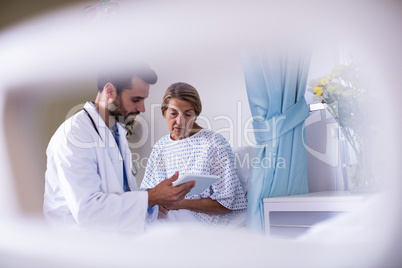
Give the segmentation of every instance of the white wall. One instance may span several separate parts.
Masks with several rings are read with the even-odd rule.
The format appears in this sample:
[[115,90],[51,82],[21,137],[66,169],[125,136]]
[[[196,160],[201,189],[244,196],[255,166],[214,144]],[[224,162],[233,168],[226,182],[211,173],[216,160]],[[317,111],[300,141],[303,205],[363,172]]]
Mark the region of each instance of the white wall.
[[[306,119],[306,130],[307,168],[310,192],[338,190],[346,190],[343,181],[340,153],[340,148],[338,132],[338,125],[329,113],[323,110],[311,112],[310,117]],[[314,45],[309,72],[308,81],[322,77],[331,72],[334,67],[339,64],[339,58],[340,48],[336,44],[330,45],[320,44]],[[314,95],[307,90],[305,96],[308,104],[316,102],[313,98]]]

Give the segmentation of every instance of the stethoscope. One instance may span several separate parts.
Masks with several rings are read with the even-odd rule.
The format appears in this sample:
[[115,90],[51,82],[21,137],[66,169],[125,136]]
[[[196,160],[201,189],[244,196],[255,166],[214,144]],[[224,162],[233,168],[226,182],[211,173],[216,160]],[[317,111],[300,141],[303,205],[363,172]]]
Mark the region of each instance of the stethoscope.
[[[101,139],[103,142],[103,140],[94,121],[92,117],[90,115],[88,111],[84,108],[83,109],[89,118],[95,130]],[[132,167],[131,171],[134,176],[136,176],[138,173],[138,171],[136,167],[135,162],[132,161]]]
[[93,119],[90,115],[88,111],[84,108],[83,109],[86,113],[90,120],[95,130],[101,139],[103,142],[103,140]]

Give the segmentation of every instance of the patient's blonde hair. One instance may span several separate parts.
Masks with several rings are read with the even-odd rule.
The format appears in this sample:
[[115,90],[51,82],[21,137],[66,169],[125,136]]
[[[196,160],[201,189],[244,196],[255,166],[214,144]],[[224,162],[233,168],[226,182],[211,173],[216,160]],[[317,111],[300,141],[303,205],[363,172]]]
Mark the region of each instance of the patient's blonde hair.
[[181,82],[180,82],[172,84],[168,87],[163,98],[162,104],[161,107],[162,114],[163,116],[168,108],[168,105],[171,99],[179,99],[188,102],[193,106],[196,116],[197,116],[201,113],[202,109],[202,105],[201,100],[197,91],[194,87],[189,84]]

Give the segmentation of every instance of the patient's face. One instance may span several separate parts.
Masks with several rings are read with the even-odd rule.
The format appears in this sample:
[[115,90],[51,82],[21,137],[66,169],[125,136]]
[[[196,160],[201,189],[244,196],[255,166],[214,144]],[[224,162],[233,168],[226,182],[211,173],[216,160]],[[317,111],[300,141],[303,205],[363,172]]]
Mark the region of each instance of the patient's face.
[[164,117],[166,118],[170,132],[171,132],[171,138],[174,140],[178,140],[189,137],[193,134],[193,126],[196,119],[196,115],[193,107],[191,103],[178,99],[173,98],[169,102],[168,108],[165,112]]

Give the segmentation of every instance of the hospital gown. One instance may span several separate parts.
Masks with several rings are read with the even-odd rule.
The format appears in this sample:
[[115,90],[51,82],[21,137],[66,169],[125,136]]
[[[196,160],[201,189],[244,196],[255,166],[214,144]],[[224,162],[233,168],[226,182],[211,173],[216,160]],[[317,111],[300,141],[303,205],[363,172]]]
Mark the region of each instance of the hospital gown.
[[[185,199],[191,199],[210,198],[217,201],[225,207],[234,211],[228,214],[211,216],[203,213],[191,212],[195,220],[203,224],[210,225],[224,225],[229,224],[234,215],[245,210],[247,206],[247,202],[240,182],[238,178],[234,162],[234,156],[231,147],[224,137],[211,131],[203,128],[201,131],[185,139],[175,141],[171,139],[169,134],[161,138],[155,145],[149,159],[141,188],[152,188],[165,179],[173,176],[176,171],[179,171],[179,175],[189,174],[214,175],[219,175],[222,179],[215,183],[208,189],[198,195],[187,195]],[[169,214],[173,214],[173,211],[169,211],[168,218]]]

